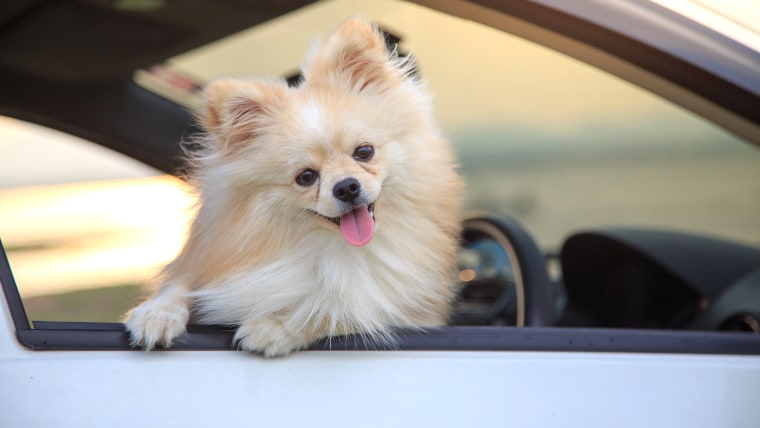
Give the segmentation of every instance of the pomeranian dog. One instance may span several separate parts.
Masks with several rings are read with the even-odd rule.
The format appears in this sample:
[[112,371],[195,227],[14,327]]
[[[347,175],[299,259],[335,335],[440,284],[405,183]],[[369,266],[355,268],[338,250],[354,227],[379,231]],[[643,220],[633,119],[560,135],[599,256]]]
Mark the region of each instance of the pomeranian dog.
[[190,154],[191,176],[199,195],[199,207],[182,252],[163,271],[156,294],[129,312],[125,323],[133,345],[149,350],[159,345],[168,348],[190,322],[235,326],[237,348],[271,357],[289,354],[325,337],[354,334],[381,341],[392,340],[395,327],[417,328],[444,325],[457,290],[455,277],[460,228],[460,202],[463,185],[453,151],[435,121],[431,98],[414,72],[413,61],[387,49],[382,34],[366,22],[356,18],[344,24],[324,44],[313,50],[302,70],[304,79],[298,87],[289,87],[284,80],[220,80],[206,87],[205,104],[197,117],[207,133],[200,138],[201,149]]

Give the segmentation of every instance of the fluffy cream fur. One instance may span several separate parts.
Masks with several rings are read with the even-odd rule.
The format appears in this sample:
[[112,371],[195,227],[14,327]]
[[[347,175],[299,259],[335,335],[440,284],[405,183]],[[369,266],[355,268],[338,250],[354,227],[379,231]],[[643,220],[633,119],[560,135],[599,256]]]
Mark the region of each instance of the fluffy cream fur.
[[[209,85],[200,121],[207,131],[199,149],[190,159],[201,204],[182,252],[164,271],[156,294],[129,313],[126,324],[134,345],[150,349],[157,345],[168,346],[183,332],[191,316],[195,322],[238,326],[235,338],[239,348],[269,356],[285,355],[321,338],[347,334],[361,334],[373,339],[389,340],[393,328],[443,325],[456,290],[454,277],[460,226],[460,197],[463,186],[450,145],[441,134],[433,115],[431,100],[422,83],[412,73],[412,61],[387,52],[381,35],[365,22],[357,19],[345,23],[328,41],[313,51],[303,69],[305,81],[295,89],[280,81],[222,80]],[[374,203],[376,231],[368,245],[350,246],[330,218],[337,218],[357,205]],[[354,206],[339,200],[332,194],[335,184],[351,176],[361,184],[361,192]],[[296,177],[307,168],[319,175],[311,185],[297,184]],[[357,159],[355,150],[362,145],[375,149],[369,160]]]

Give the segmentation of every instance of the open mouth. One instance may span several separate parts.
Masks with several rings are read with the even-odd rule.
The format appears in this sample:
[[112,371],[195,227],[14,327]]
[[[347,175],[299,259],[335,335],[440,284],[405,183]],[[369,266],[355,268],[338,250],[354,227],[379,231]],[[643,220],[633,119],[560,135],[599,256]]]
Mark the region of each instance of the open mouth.
[[362,246],[368,244],[374,236],[376,227],[374,214],[375,202],[365,205],[359,205],[337,217],[327,217],[313,211],[312,212],[330,221],[339,226],[340,231],[345,241],[354,246]]
[[375,204],[373,203],[366,205],[362,205],[351,210],[344,214],[339,217],[330,217],[322,216],[330,221],[339,226],[341,225],[341,219],[347,214],[351,213],[355,213],[357,210],[366,209],[369,213],[374,222],[374,208]]

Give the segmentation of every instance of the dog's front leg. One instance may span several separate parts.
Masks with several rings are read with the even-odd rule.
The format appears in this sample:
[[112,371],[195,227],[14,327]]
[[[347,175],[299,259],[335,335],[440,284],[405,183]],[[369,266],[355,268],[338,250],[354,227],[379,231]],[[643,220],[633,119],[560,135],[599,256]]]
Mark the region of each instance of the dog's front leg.
[[189,300],[187,292],[180,284],[164,284],[159,293],[135,308],[128,315],[125,323],[133,347],[141,347],[148,351],[158,345],[169,348],[174,340],[185,332],[189,317]]

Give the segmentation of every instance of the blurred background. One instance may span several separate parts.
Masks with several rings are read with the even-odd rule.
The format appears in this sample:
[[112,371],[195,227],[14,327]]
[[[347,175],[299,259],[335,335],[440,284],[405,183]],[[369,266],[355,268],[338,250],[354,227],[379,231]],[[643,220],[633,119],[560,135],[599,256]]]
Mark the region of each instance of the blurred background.
[[[760,150],[717,126],[626,81],[567,56],[521,38],[411,4],[387,0],[358,1],[338,0],[320,2],[134,73],[139,84],[192,110],[198,104],[198,87],[221,76],[289,76],[296,72],[310,46],[351,16],[363,15],[401,39],[401,51],[414,53],[421,74],[435,95],[435,111],[446,133],[456,147],[468,185],[465,203],[468,210],[491,210],[515,217],[529,229],[546,253],[557,253],[564,238],[575,230],[602,225],[642,226],[694,231],[760,246]],[[132,159],[73,136],[0,115],[0,234],[31,320],[116,321],[137,302],[153,276],[180,249],[196,198],[182,180],[163,174]],[[731,23],[750,38],[757,38],[760,8],[755,2],[720,2],[718,18]],[[683,13],[704,13],[711,10],[701,2],[666,2],[684,8]],[[160,1],[132,2],[146,9],[162,6]]]

